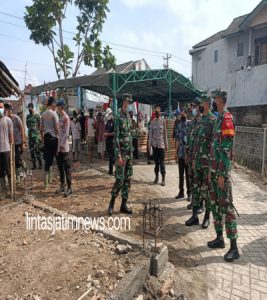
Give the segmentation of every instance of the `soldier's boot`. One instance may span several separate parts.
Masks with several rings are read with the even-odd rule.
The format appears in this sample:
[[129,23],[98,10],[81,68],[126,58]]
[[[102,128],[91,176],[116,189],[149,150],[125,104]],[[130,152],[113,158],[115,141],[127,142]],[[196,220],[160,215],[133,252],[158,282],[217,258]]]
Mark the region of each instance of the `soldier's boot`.
[[127,206],[127,199],[122,199],[122,201],[120,209],[120,213],[131,214],[132,214],[132,209]]
[[195,208],[193,208],[193,214],[185,223],[186,227],[187,226],[199,225],[199,220],[197,212],[197,209]]
[[112,196],[109,204],[108,211],[108,215],[111,216],[113,212],[115,202],[115,198],[116,197]]
[[44,189],[47,190],[49,185],[49,172],[47,171],[45,172],[44,181]]
[[7,191],[5,178],[0,178],[0,186],[1,190],[0,188],[1,193],[0,195],[0,199],[6,199],[7,197]]
[[200,214],[204,211],[203,206],[203,200],[202,200],[199,207],[197,209],[197,214]]
[[225,248],[225,244],[223,236],[223,233],[221,232],[217,232],[217,236],[215,240],[209,241],[207,244],[208,247],[213,249],[218,248]]
[[207,229],[210,223],[209,218],[210,220],[210,211],[206,210],[204,218],[202,223],[202,227],[203,229]]
[[34,160],[32,161],[33,167],[32,165],[32,170],[35,170],[36,168],[36,161]]
[[187,205],[187,209],[190,210],[192,210],[193,206],[193,200],[191,200],[191,203]]
[[39,169],[42,169],[42,161],[39,157],[38,161],[39,163]]
[[155,177],[154,184],[158,184],[159,180],[158,172],[157,174],[156,172]]
[[229,262],[233,262],[234,260],[239,258],[240,256],[237,245],[236,240],[237,239],[231,239],[230,242],[230,248],[229,250],[224,256],[225,261]]
[[166,174],[162,175],[162,181],[161,186],[165,186],[165,175]]
[[48,173],[49,177],[48,175],[48,180],[49,184],[51,184],[53,180],[53,171],[51,166]]

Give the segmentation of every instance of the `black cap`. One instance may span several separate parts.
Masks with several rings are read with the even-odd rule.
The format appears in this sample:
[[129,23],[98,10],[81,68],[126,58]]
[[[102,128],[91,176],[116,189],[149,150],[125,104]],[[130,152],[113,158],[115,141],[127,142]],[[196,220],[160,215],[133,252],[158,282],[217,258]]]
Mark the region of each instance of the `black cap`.
[[5,103],[4,106],[5,109],[12,110],[12,106],[8,103]]

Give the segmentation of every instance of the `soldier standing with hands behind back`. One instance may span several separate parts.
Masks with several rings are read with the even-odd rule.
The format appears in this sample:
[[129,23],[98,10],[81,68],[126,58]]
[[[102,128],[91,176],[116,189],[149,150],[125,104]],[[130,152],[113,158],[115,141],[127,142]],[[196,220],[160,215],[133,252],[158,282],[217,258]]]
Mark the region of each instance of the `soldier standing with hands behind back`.
[[115,175],[116,179],[111,193],[111,198],[108,210],[108,214],[112,216],[115,200],[121,190],[122,201],[120,209],[120,213],[132,214],[132,210],[127,206],[128,196],[131,182],[131,178],[133,174],[132,157],[133,146],[132,145],[132,122],[130,116],[128,112],[128,107],[131,101],[131,95],[127,94],[124,94],[122,100],[122,107],[115,121],[115,164],[116,168]]
[[210,193],[214,223],[217,236],[215,240],[211,241],[207,244],[209,248],[225,248],[225,245],[223,235],[223,224],[225,220],[226,235],[230,240],[231,245],[229,251],[224,255],[224,259],[228,262],[231,262],[240,257],[236,241],[238,236],[237,231],[237,226],[233,203],[232,188],[230,179],[231,159],[235,130],[232,116],[226,108],[227,96],[227,92],[223,90],[217,90],[212,93],[212,97],[215,99],[219,115],[214,126],[213,133],[213,139],[211,149],[211,171],[210,175],[211,185],[211,189]]

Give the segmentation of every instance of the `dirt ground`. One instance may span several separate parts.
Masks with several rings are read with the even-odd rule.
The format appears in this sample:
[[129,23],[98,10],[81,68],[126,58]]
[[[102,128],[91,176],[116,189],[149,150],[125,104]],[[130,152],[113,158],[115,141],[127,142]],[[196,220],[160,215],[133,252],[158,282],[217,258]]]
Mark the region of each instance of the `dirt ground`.
[[[0,270],[0,299],[77,299],[88,287],[87,277],[91,274],[92,280],[99,280],[97,291],[105,298],[118,282],[117,274],[119,264],[123,264],[125,272],[130,271],[126,264],[130,262],[131,268],[139,258],[139,254],[134,252],[124,257],[118,256],[114,250],[114,243],[104,239],[100,241],[101,237],[95,237],[91,234],[84,234],[80,232],[57,232],[54,237],[47,232],[29,232],[25,230],[25,212],[31,210],[36,212],[33,208],[25,204],[3,209],[7,201],[0,201],[0,217],[1,221],[0,232],[1,239]],[[134,212],[131,218],[131,230],[126,232],[133,237],[142,240],[142,224],[143,202],[148,202],[151,198],[155,203],[159,200],[167,207],[164,211],[164,229],[162,233],[163,241],[168,247],[169,253],[169,261],[176,266],[173,287],[176,297],[165,296],[161,299],[176,299],[178,295],[183,294],[189,299],[200,299],[199,295],[205,298],[208,288],[207,278],[205,273],[196,269],[198,258],[197,253],[192,252],[195,243],[189,237],[185,238],[180,227],[172,221],[173,210],[168,208],[168,204],[176,199],[164,199],[161,194],[154,189],[152,182],[134,182],[130,194],[130,202]],[[68,198],[54,194],[59,185],[59,179],[56,165],[53,183],[47,191],[43,191],[43,170],[34,170],[35,196],[36,200],[63,211],[82,217],[107,217],[107,209],[114,177],[107,174],[100,162],[96,168],[88,164],[86,156],[82,155],[82,164],[74,164],[73,169],[73,195]],[[116,202],[114,216],[118,215],[120,204],[120,198]],[[96,278],[96,270],[104,270],[104,277]],[[144,290],[147,299],[159,299],[155,292],[153,297]],[[22,191],[19,191],[18,198],[22,195]],[[179,248],[173,246],[174,241]],[[154,280],[150,278],[147,283]],[[117,259],[118,263],[114,264]]]
[[118,254],[116,251],[117,242],[111,241],[106,239],[100,234],[92,234],[91,232],[77,231],[57,231],[54,235],[47,231],[30,231],[26,230],[26,212],[32,215],[48,216],[42,211],[25,204],[1,206],[0,217],[1,221],[0,230],[0,299],[27,299],[31,300],[72,299],[77,299],[87,290],[92,286],[93,288],[87,299],[95,293],[102,296],[98,299],[105,299],[117,285],[124,275],[129,272],[144,259],[139,252],[131,250],[126,254]]

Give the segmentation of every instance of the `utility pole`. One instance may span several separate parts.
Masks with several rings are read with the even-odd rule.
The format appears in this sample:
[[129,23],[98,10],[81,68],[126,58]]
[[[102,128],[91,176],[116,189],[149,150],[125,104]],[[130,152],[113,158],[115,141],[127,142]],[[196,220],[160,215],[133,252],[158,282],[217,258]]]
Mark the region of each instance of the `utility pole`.
[[166,57],[163,57],[163,60],[166,60],[166,64],[163,65],[163,67],[168,69],[169,67],[169,61],[171,57],[171,54],[168,54],[167,52]]

